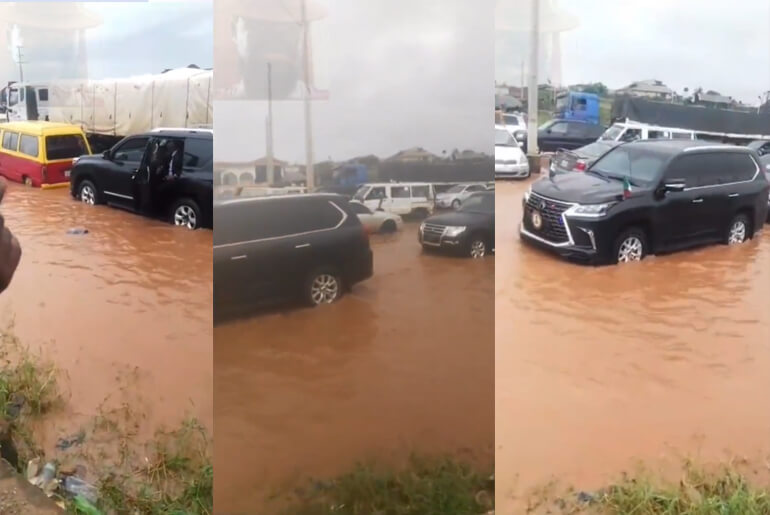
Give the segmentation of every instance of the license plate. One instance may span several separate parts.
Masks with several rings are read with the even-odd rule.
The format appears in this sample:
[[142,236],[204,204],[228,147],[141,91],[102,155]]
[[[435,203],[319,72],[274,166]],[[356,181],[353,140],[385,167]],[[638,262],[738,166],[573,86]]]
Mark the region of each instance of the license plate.
[[540,230],[543,228],[544,222],[541,214],[537,211],[533,210],[531,214],[531,222],[533,226],[536,230]]
[[64,170],[64,176],[66,177],[70,177],[70,172],[71,172],[70,170],[66,170],[65,172]]
[[561,161],[561,165],[563,168],[567,168],[569,166],[569,162],[567,160],[563,160]]

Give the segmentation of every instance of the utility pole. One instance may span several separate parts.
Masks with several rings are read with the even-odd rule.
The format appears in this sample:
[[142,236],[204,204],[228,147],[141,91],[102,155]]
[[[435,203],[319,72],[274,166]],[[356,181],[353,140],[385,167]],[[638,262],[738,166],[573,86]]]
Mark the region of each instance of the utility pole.
[[530,169],[536,166],[539,172],[539,151],[537,139],[538,117],[538,72],[539,50],[539,0],[531,0],[531,21],[530,44],[529,70],[528,85],[528,125],[527,148],[529,156]]
[[519,99],[523,104],[524,98],[524,89],[526,80],[525,77],[525,61],[523,57],[521,61],[520,82],[520,88]]
[[301,9],[303,33],[303,79],[305,86],[304,106],[305,118],[306,158],[306,187],[309,192],[313,190],[315,186],[315,181],[313,163],[313,146],[312,123],[310,71],[310,52],[309,29],[306,8],[306,0],[302,0],[301,5]]
[[267,63],[268,97],[268,109],[266,138],[267,140],[266,165],[266,177],[268,186],[272,186],[275,182],[273,152],[273,124],[272,101],[272,88],[271,63]]
[[23,64],[27,64],[26,63],[23,59],[22,49],[21,45],[16,47],[17,53],[17,59],[19,67],[20,79],[20,83],[24,84],[23,83],[24,81],[23,68]]

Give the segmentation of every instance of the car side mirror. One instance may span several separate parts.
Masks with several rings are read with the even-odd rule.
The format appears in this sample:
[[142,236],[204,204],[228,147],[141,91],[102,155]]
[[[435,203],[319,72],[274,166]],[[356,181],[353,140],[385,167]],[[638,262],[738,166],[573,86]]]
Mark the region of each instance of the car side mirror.
[[104,159],[110,160],[111,159],[111,155],[110,150],[105,150],[102,155],[103,155]]
[[685,190],[686,186],[684,181],[676,179],[670,181],[665,183],[663,188],[665,192],[682,192]]
[[546,133],[551,134],[552,132],[551,128],[547,128],[549,129],[546,129]]

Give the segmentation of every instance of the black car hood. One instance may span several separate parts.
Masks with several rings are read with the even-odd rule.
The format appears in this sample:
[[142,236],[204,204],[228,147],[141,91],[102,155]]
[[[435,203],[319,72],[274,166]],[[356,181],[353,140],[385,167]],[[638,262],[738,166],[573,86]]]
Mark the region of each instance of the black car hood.
[[605,179],[595,175],[583,172],[571,172],[540,179],[532,184],[532,192],[552,199],[576,203],[602,203],[621,199],[623,194],[623,184],[621,180]]
[[98,153],[94,155],[86,155],[79,157],[75,165],[83,163],[95,163],[104,161],[104,157]]
[[459,211],[455,211],[431,216],[425,219],[425,223],[449,226],[464,226],[486,222],[493,215],[490,213],[480,213]]

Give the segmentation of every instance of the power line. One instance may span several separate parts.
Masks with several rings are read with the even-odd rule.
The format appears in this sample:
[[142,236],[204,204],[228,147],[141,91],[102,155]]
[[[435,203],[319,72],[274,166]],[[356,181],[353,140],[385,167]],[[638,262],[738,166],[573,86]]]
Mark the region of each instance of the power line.
[[23,67],[24,64],[27,64],[27,62],[23,60],[22,48],[24,48],[22,46],[18,46],[16,47],[17,53],[17,61],[19,66],[20,82],[22,83],[24,82]]

